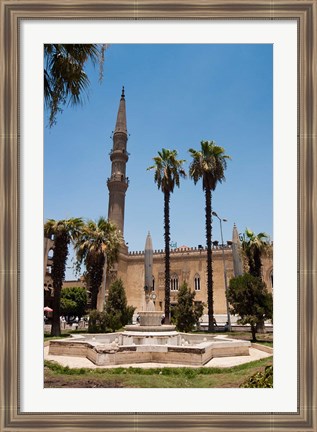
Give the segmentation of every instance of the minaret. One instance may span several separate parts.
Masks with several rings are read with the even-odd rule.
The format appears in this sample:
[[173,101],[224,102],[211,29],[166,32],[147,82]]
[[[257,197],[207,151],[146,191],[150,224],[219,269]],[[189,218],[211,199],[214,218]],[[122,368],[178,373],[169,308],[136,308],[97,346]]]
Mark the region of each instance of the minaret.
[[126,113],[124,87],[123,87],[118,111],[116,124],[113,136],[113,147],[110,153],[110,159],[112,163],[111,176],[107,181],[107,185],[109,190],[109,196],[108,219],[116,224],[123,236],[124,230],[124,219],[125,199],[125,195],[129,182],[126,176],[126,164],[128,160],[128,154],[126,150],[128,137],[127,130]]

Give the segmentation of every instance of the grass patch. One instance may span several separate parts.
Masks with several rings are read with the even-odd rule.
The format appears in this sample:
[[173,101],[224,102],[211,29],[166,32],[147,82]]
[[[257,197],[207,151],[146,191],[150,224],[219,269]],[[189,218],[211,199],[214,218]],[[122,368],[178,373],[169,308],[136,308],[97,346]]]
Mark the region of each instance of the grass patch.
[[77,330],[65,329],[67,330],[62,330],[60,336],[51,336],[51,334],[47,332],[44,333],[44,341],[54,340],[64,338],[70,337],[71,334],[85,334],[87,333],[87,329],[83,329]]
[[257,341],[256,343],[263,345],[268,346],[273,348],[273,341]]
[[[198,334],[202,334],[210,336],[212,335],[217,336],[228,336],[229,338],[246,340],[247,341],[252,341],[252,336],[251,332],[243,331],[235,332],[237,331],[227,332],[216,332],[212,333],[205,331],[194,331],[191,333]],[[273,346],[273,333],[257,333],[256,335],[257,341],[255,342],[265,344],[269,346]]]
[[66,338],[70,336],[69,334],[62,334],[59,336],[52,336],[49,334],[44,334],[44,342],[52,340],[56,340]]
[[[271,333],[258,333],[257,332],[256,337],[257,338],[256,343],[258,343],[266,345],[273,347],[273,334]],[[246,340],[251,342],[252,340],[252,336],[250,332],[229,332],[225,333],[226,334],[231,338],[236,339]]]
[[55,362],[49,361],[44,361],[45,371],[45,387],[101,387],[105,388],[110,387],[145,388],[237,388],[249,378],[256,373],[264,370],[265,367],[272,364],[272,357],[271,357],[229,368],[207,368],[203,367],[195,368],[180,367],[152,368],[147,369],[134,367],[125,368],[121,367],[115,368],[101,368],[93,369],[83,368],[77,369],[62,366]]

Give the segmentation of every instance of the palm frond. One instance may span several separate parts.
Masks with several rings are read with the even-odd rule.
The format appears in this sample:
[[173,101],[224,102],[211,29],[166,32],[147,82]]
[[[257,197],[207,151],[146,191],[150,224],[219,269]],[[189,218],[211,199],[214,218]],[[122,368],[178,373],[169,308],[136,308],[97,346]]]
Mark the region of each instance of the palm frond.
[[163,192],[173,192],[175,185],[178,187],[180,186],[180,178],[186,178],[186,173],[183,167],[185,160],[177,160],[177,154],[178,154],[176,150],[170,150],[162,147],[162,151],[158,151],[158,155],[153,158],[155,164],[146,169],[150,170],[154,170],[154,180],[158,187]]
[[190,147],[189,152],[191,154],[192,160],[189,167],[189,175],[195,184],[202,178],[202,185],[203,189],[215,190],[217,183],[221,183],[226,180],[224,173],[227,167],[227,160],[231,160],[230,156],[226,155],[224,148],[216,145],[214,141],[201,141],[201,150],[196,150]]
[[64,105],[76,105],[84,103],[84,97],[88,97],[87,91],[90,83],[87,75],[85,69],[88,59],[94,64],[99,61],[100,71],[100,78],[101,80],[102,67],[104,56],[104,52],[107,47],[105,44],[100,45],[96,44],[44,44],[44,89],[45,105],[50,114],[49,123],[51,127],[56,121],[56,114],[61,111]]

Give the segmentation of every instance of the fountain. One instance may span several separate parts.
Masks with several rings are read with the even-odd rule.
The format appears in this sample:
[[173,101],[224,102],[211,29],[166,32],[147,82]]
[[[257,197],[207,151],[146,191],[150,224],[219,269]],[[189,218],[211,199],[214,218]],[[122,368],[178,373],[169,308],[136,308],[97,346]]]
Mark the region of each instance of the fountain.
[[171,331],[175,330],[175,326],[171,325],[162,325],[162,311],[156,311],[154,302],[156,298],[156,294],[152,290],[152,278],[153,256],[153,247],[150,232],[148,232],[146,239],[144,253],[144,261],[145,283],[144,287],[145,297],[144,299],[145,303],[145,307],[143,311],[139,311],[139,315],[140,321],[139,325],[130,325],[125,327],[126,331],[147,332],[162,332]]
[[132,333],[126,331],[119,333],[75,335],[69,340],[50,340],[49,354],[53,355],[86,357],[96,365],[101,366],[108,365],[112,366],[125,364],[154,363],[202,366],[213,358],[218,357],[244,356],[249,355],[250,342],[211,335],[180,333],[175,331],[165,332],[136,332]]
[[126,326],[124,331],[119,333],[76,335],[72,335],[71,340],[56,340],[50,341],[49,355],[84,356],[98,366],[146,363],[157,363],[202,366],[215,357],[223,357],[245,355],[249,355],[250,342],[212,335],[182,333],[175,331],[175,325],[161,325],[162,311],[156,311],[154,303],[156,296],[152,289],[152,274],[153,250],[151,236],[148,232],[145,247],[145,305],[144,310],[139,312],[140,323]]
[[125,326],[125,331],[144,332],[166,332],[175,330],[175,325],[162,325],[162,311],[156,311],[155,308],[154,301],[156,297],[154,293],[150,294],[149,295],[147,287],[145,287],[145,302],[145,310],[138,313],[139,317],[139,324],[129,325]]

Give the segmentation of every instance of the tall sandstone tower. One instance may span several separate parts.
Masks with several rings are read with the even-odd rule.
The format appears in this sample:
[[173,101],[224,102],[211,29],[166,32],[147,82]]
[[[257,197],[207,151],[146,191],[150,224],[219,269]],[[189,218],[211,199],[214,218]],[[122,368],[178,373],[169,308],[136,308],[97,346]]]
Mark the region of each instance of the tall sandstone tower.
[[[107,181],[107,185],[109,192],[108,220],[114,223],[121,232],[124,237],[125,194],[128,188],[129,180],[126,176],[126,166],[129,156],[127,149],[127,143],[128,139],[126,115],[126,109],[124,88],[123,86],[119,106],[115,128],[113,135],[113,146],[110,152],[111,168],[111,175]],[[108,276],[99,293],[99,310],[102,310],[104,302],[107,297],[111,283],[117,278],[121,278],[125,286],[127,279],[128,253],[127,246],[124,241],[120,249],[118,262],[113,265],[111,269],[108,269]]]
[[116,124],[113,136],[113,147],[110,153],[110,159],[112,163],[111,172],[111,176],[107,181],[109,193],[108,219],[116,224],[123,236],[124,233],[124,222],[125,200],[125,196],[128,186],[129,181],[126,175],[126,165],[128,160],[127,145],[128,136],[127,131],[126,112],[124,88],[123,86],[118,112]]

